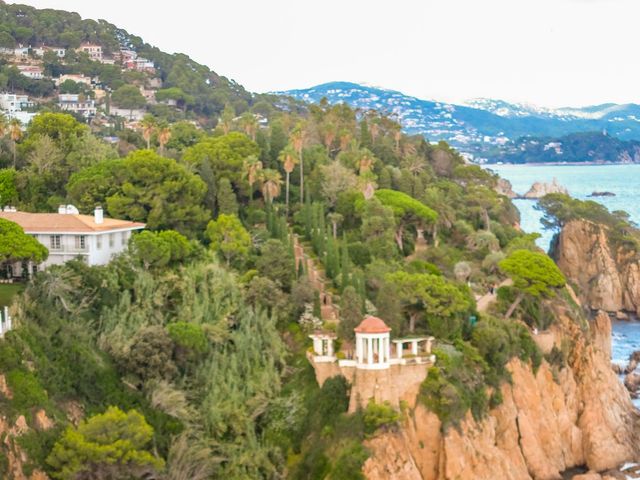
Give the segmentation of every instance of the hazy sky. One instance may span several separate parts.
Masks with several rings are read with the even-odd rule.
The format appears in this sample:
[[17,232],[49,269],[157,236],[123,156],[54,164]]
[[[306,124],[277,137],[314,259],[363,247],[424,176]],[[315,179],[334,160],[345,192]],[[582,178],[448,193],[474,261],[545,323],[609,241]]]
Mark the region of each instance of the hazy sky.
[[640,63],[638,59],[638,19],[640,8],[638,0],[360,0],[182,0],[177,2],[162,0],[28,0],[23,2],[41,8],[56,8],[76,11],[84,17],[106,19],[168,52],[183,52],[221,74],[234,79],[250,90],[258,92],[308,87],[333,80],[362,82],[397,90],[422,98],[456,101],[477,97],[490,97],[549,106],[573,106],[609,102],[640,102]]

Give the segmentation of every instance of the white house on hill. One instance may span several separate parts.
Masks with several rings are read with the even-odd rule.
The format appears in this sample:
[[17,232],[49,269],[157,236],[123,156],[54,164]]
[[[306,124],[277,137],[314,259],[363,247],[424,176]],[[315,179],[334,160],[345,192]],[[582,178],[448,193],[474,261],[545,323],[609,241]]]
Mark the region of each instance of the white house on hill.
[[134,231],[145,229],[145,224],[123,220],[105,218],[101,207],[96,208],[93,216],[79,214],[77,209],[71,205],[61,205],[57,213],[35,213],[21,212],[9,207],[5,207],[4,211],[0,211],[0,218],[12,221],[21,226],[26,233],[34,237],[48,249],[49,253],[48,259],[40,265],[12,265],[10,274],[15,277],[20,277],[51,265],[62,264],[69,260],[81,257],[88,265],[102,265],[108,263],[113,256],[127,249],[128,241]]

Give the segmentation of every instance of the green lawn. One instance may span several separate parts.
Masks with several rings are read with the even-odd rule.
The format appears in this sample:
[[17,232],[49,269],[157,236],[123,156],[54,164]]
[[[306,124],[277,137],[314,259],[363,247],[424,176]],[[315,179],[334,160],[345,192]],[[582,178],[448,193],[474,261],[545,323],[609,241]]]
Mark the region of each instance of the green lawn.
[[21,292],[24,288],[24,284],[0,284],[0,307],[8,306],[11,302],[13,298],[17,293]]

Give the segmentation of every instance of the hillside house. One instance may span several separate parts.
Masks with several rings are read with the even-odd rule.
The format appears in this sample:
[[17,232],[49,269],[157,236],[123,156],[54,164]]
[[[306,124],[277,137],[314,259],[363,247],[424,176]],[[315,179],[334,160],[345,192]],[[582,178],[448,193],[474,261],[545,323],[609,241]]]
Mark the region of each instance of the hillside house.
[[58,94],[58,104],[63,111],[75,113],[81,115],[86,118],[92,117],[96,115],[97,111],[94,100],[87,98],[83,95],[79,94]]
[[91,86],[92,82],[91,78],[81,74],[64,74],[55,79],[56,86],[59,86],[66,81],[70,80],[76,83],[81,83],[88,86]]
[[101,61],[103,57],[102,47],[100,45],[88,43],[84,43],[75,51],[87,53],[92,60],[97,61]]
[[126,69],[150,73],[155,73],[155,65],[152,61],[142,57],[137,57],[137,58],[122,62]]
[[22,75],[31,79],[39,80],[44,78],[43,68],[38,66],[30,65],[18,65],[17,68]]
[[66,54],[66,49],[61,47],[42,46],[40,47],[36,47],[31,50],[34,55],[42,58],[47,51],[51,51],[55,53],[58,58],[64,58]]
[[34,103],[30,101],[28,96],[10,93],[0,93],[0,110],[8,120],[17,119],[24,125],[28,124],[36,114],[36,113],[24,111],[23,109],[33,107]]
[[96,208],[93,215],[81,215],[73,205],[61,205],[56,213],[33,213],[21,212],[9,207],[0,212],[0,218],[12,221],[21,226],[26,233],[32,235],[49,250],[48,259],[39,265],[28,263],[18,263],[8,266],[5,274],[9,277],[27,277],[38,270],[49,266],[62,264],[73,259],[80,258],[89,265],[105,265],[117,254],[126,250],[132,233],[145,228],[143,223],[115,219],[105,218],[101,207]]
[[113,115],[121,117],[128,121],[138,121],[142,119],[146,113],[146,111],[141,109],[127,109],[111,106],[109,110],[110,115]]
[[13,56],[18,60],[25,60],[29,57],[30,47],[26,47],[21,45],[13,49]]

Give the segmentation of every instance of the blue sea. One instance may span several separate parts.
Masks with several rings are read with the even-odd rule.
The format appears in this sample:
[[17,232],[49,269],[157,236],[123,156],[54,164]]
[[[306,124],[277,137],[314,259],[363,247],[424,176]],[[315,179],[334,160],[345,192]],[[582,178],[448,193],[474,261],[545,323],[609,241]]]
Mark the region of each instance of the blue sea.
[[[555,177],[560,185],[565,186],[573,197],[587,200],[593,191],[606,191],[614,193],[616,197],[605,197],[589,198],[603,204],[610,210],[623,210],[630,214],[631,220],[640,224],[640,165],[587,165],[535,166],[493,165],[488,167],[511,182],[513,190],[519,194],[524,194],[534,182],[551,182]],[[640,350],[640,321],[613,321],[612,361],[623,366],[627,364],[630,354],[635,350]],[[554,232],[544,231],[540,223],[541,213],[534,208],[537,202],[533,200],[515,200],[514,202],[520,211],[522,229],[528,232],[538,232],[544,236],[537,242],[543,248],[547,249]],[[635,400],[636,407],[640,407],[640,400]]]
[[[514,191],[519,194],[525,194],[535,181],[551,183],[555,177],[559,183],[567,188],[571,196],[581,199],[590,199],[600,202],[612,211],[617,210],[623,210],[629,213],[633,221],[640,223],[640,165],[573,165],[533,166],[511,165],[490,165],[489,168],[511,182]],[[528,232],[540,232],[543,236],[539,241],[539,245],[547,250],[554,232],[543,231],[540,223],[541,213],[533,208],[537,202],[533,200],[514,200],[521,214],[521,227]],[[614,193],[616,197],[601,197],[591,198],[587,197],[595,191],[606,191]]]

